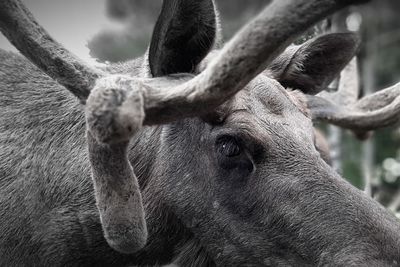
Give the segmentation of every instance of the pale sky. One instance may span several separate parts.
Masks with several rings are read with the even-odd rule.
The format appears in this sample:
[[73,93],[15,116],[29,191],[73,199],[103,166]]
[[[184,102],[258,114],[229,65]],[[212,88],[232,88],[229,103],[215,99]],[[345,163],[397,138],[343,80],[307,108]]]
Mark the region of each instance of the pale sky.
[[[90,38],[102,29],[113,27],[113,23],[106,17],[105,10],[105,0],[23,0],[23,1],[39,22],[50,34],[53,38],[62,44],[76,55],[83,60],[92,63],[96,62],[89,56],[89,50],[86,45]],[[10,44],[4,36],[0,32],[0,48],[12,51],[16,51],[14,47]]]

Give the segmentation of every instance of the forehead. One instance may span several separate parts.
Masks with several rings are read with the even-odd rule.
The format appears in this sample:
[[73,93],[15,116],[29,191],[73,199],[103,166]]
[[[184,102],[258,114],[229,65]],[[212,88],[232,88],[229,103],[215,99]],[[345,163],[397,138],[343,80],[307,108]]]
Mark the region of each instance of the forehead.
[[275,135],[282,136],[287,135],[294,138],[297,136],[302,139],[312,140],[312,122],[308,115],[303,95],[295,91],[288,91],[275,80],[262,75],[253,80],[228,103],[226,121],[227,127],[237,128],[259,138],[266,135]]

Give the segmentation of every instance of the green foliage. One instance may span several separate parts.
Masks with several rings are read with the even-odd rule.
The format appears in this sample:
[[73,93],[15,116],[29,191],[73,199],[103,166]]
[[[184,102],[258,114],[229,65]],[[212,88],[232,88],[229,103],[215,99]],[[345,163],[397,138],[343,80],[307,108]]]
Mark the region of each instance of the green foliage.
[[362,177],[361,160],[360,156],[362,152],[362,145],[361,141],[357,140],[352,133],[346,131],[342,140],[341,148],[344,153],[342,153],[343,171],[343,176],[352,184],[360,189],[364,189],[364,183]]

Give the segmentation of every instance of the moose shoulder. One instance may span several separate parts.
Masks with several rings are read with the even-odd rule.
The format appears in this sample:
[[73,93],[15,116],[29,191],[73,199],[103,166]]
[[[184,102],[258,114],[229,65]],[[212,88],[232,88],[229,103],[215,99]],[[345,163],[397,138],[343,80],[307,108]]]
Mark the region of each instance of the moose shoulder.
[[[176,88],[207,76],[207,71],[218,63],[219,51],[212,51],[218,31],[213,1],[165,0],[154,31],[148,55],[134,61],[108,66],[100,71],[111,76],[98,79],[86,102],[86,107],[67,91],[74,83],[60,84],[53,79],[54,69],[43,72],[21,56],[1,51],[0,58],[0,266],[114,266],[166,264],[175,260],[183,266],[396,266],[400,260],[400,222],[377,203],[349,184],[330,168],[318,151],[311,116],[304,94],[314,94],[324,89],[349,61],[357,50],[358,41],[352,33],[326,35],[309,41],[302,45],[289,47],[268,63],[266,69],[226,101],[215,106],[214,102],[201,108],[201,113],[161,123],[135,128],[136,122],[157,121],[156,116],[148,111],[156,108],[149,95],[166,91],[162,99],[175,101]],[[138,85],[148,89],[143,98],[130,92],[130,77],[142,77]],[[158,115],[163,118],[180,111],[166,109]],[[190,92],[188,99],[194,99],[198,91]],[[0,28],[4,31],[6,23],[0,18]],[[318,18],[336,8],[314,15]],[[127,108],[137,108],[134,113],[127,112]],[[216,74],[223,76],[224,68]]]

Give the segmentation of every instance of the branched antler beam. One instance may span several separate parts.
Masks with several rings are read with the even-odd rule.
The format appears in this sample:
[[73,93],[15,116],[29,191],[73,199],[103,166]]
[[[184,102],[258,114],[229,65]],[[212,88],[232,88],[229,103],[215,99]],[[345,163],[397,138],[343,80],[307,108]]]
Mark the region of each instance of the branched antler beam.
[[[144,123],[149,124],[164,123],[184,117],[199,115],[205,111],[205,104],[209,109],[221,104],[241,89],[253,78],[258,74],[291,42],[308,27],[330,14],[348,5],[366,2],[365,0],[321,0],[317,1],[303,0],[281,0],[274,2],[241,30],[225,47],[217,57],[209,65],[204,72],[186,83],[170,90],[159,90],[145,85],[135,91],[148,90],[144,95],[146,105],[145,110],[146,115]],[[0,4],[0,29],[11,42],[27,57],[46,73],[68,89],[81,100],[85,101],[96,80],[103,74],[85,65],[58,43],[53,40],[47,33],[34,19],[30,13],[19,0],[2,0]],[[132,84],[138,84],[136,80],[132,79]]]
[[33,16],[21,2],[20,0],[0,0],[0,30],[19,51],[52,78],[56,80],[83,101],[87,98],[97,78],[101,76],[100,72],[87,66],[52,38],[37,22]]
[[308,104],[313,116],[313,119],[325,121],[341,127],[356,131],[368,131],[395,125],[400,123],[400,83],[362,98],[352,105],[346,107],[340,106],[333,102],[322,97],[314,96],[308,96]]

